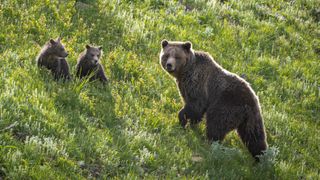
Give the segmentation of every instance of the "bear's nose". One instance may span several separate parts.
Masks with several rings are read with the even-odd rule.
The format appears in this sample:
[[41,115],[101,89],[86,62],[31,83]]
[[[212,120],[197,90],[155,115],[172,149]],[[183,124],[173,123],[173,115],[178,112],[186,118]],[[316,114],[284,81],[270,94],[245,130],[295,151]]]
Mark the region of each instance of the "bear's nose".
[[168,70],[172,70],[172,64],[171,63],[167,63],[166,66]]
[[66,53],[66,57],[70,54]]

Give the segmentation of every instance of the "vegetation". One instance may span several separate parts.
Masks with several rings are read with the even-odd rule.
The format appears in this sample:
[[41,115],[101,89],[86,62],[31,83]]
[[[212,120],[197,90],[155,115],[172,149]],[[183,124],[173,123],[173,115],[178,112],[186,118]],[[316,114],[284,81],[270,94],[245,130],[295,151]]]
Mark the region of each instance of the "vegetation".
[[[0,179],[62,179],[111,178],[130,179],[139,178],[156,179],[160,178],[229,179],[320,179],[320,174],[320,84],[320,4],[318,0],[249,0],[245,1],[227,0],[223,2],[201,0],[191,1],[133,0],[70,0],[1,0],[0,7],[0,171]],[[261,157],[262,163],[255,163],[235,132],[230,133],[222,144],[214,143],[210,146],[205,139],[204,121],[199,127],[183,130],[178,123],[177,114],[182,104],[175,82],[160,67],[158,58],[160,49],[160,41],[165,38],[171,40],[192,41],[194,49],[207,51],[225,68],[246,78],[260,98],[270,147],[265,156]],[[87,43],[103,46],[104,52],[102,59],[110,84],[104,87],[100,82],[81,81],[77,79],[69,82],[56,82],[48,71],[36,67],[35,59],[45,41],[62,35],[62,40],[69,52],[68,62],[74,75],[77,56],[85,47]]]

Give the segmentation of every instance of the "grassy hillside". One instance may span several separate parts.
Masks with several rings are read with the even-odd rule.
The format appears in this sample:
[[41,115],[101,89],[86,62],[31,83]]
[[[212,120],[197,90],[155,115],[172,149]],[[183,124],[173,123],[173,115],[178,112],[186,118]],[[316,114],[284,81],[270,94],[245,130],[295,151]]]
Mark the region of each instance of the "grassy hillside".
[[[116,0],[50,0],[0,0],[0,179],[56,179],[117,178],[124,179],[143,178],[246,179],[320,179],[320,61],[320,4],[318,0],[250,0],[244,1],[228,0],[224,2],[199,0],[180,3],[176,1],[146,0],[142,1]],[[198,128],[184,130],[178,125],[177,113],[182,106],[182,102],[173,79],[168,76],[160,67],[158,57],[160,49],[160,41],[165,38],[171,40],[188,40],[192,42],[194,49],[208,51],[225,69],[244,76],[260,97],[270,148],[260,164],[255,164],[235,132],[230,133],[222,144],[209,145],[206,141],[203,121]],[[43,45],[48,39],[63,36],[63,42],[69,52],[68,61],[74,73],[77,56],[88,43],[103,46],[104,52],[102,61],[111,84],[105,87],[98,82],[88,82],[76,80],[69,82],[55,82],[48,71],[36,68],[35,58]]]

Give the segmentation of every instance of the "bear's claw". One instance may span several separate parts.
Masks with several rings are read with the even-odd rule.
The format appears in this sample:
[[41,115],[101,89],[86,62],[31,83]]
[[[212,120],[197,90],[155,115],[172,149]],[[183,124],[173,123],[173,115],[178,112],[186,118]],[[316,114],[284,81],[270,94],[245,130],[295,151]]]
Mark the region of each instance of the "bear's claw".
[[178,115],[179,121],[182,127],[185,128],[185,127],[187,123],[187,118],[185,112],[185,111],[183,108],[179,113]]

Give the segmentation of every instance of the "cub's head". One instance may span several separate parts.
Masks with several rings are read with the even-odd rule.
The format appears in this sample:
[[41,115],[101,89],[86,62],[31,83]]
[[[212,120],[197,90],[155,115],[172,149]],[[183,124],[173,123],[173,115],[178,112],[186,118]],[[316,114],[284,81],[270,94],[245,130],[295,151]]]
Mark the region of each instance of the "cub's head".
[[191,42],[173,42],[165,40],[162,40],[161,44],[162,48],[160,55],[160,65],[161,63],[163,69],[168,72],[171,76],[177,77],[191,58],[192,58],[193,54],[192,46]]
[[57,38],[57,40],[50,39],[49,44],[49,49],[48,49],[51,53],[52,54],[56,56],[64,58],[68,56],[68,54],[61,42],[61,38],[59,38],[61,37]]
[[90,63],[94,65],[97,65],[99,63],[102,52],[102,48],[101,46],[99,47],[95,47],[88,45],[86,45],[86,51],[85,55],[87,60],[89,60]]

